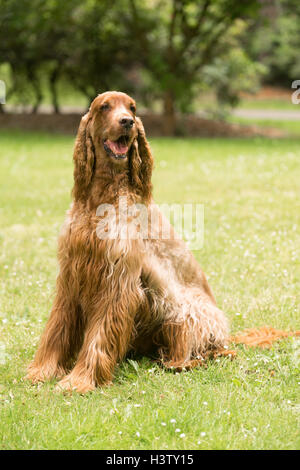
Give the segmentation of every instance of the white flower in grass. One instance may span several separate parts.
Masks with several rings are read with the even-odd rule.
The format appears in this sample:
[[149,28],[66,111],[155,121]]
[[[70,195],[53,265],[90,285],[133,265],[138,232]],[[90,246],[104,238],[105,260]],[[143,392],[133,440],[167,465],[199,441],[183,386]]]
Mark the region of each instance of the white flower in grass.
[[136,434],[137,437],[140,437],[140,432],[137,431]]
[[122,435],[122,431],[119,431],[118,434],[121,435]]
[[166,426],[166,423],[165,422],[161,422],[161,423],[162,426]]
[[207,406],[208,404],[205,400],[203,403],[204,406]]
[[134,404],[134,407],[138,408],[142,406],[141,404]]
[[205,437],[206,436],[206,432],[202,432],[200,433],[201,437]]
[[176,423],[176,419],[171,419],[170,422],[171,423],[173,424]]
[[178,428],[176,429],[175,430],[176,433],[178,433],[182,431]]
[[179,437],[182,438],[186,437],[185,436],[184,432],[183,434],[182,432]]

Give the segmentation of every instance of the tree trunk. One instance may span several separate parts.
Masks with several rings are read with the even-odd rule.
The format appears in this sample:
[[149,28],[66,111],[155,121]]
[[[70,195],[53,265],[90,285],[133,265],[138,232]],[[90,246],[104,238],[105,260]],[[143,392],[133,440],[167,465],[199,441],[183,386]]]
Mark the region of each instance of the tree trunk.
[[24,64],[26,77],[30,85],[31,85],[34,96],[34,102],[31,109],[31,114],[36,114],[43,99],[43,95],[41,89],[40,83],[40,79],[37,68],[37,64],[33,61],[29,61]]
[[29,74],[29,79],[33,88],[34,93],[35,97],[35,102],[31,110],[31,114],[35,114],[37,113],[41,103],[43,99],[43,96],[40,87],[39,81],[35,75],[36,74]]
[[60,109],[58,100],[57,89],[57,83],[59,75],[59,71],[60,70],[56,69],[51,73],[50,77],[49,82],[51,97],[52,104],[54,112],[54,113],[58,114],[60,113]]
[[174,102],[174,98],[173,94],[171,90],[166,90],[164,94],[163,103],[164,106],[163,110],[164,116],[164,132],[167,136],[168,135],[172,136],[176,134],[176,119]]

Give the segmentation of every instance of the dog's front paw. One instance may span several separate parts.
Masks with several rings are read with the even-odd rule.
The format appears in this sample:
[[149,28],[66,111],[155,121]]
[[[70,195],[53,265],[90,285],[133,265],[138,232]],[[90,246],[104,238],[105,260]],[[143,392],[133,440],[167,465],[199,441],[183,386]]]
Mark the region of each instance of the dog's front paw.
[[34,384],[47,381],[52,379],[56,377],[61,377],[65,374],[64,370],[56,366],[51,363],[47,363],[40,365],[36,365],[35,363],[31,363],[28,368],[27,375],[23,379],[28,380]]
[[57,383],[56,388],[55,386],[56,391],[65,392],[69,392],[70,393],[74,391],[75,392],[82,394],[95,390],[95,384],[89,380],[80,377],[72,376],[72,374],[68,374],[61,380]]

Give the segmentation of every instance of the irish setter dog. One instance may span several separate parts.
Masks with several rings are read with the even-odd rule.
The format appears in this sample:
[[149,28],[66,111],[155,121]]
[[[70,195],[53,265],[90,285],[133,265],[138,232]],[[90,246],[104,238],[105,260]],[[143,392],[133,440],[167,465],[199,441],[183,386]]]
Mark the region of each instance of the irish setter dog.
[[[33,362],[29,366],[27,378],[35,383],[58,377],[58,389],[84,393],[111,382],[115,366],[131,350],[142,354],[157,355],[166,367],[185,368],[195,367],[207,353],[222,349],[228,338],[228,324],[224,313],[218,309],[205,276],[192,254],[170,226],[170,237],[161,237],[161,223],[168,224],[153,201],[151,179],[153,159],[141,120],[136,115],[135,101],[123,92],[107,92],[96,97],[80,124],[74,150],[74,174],[73,203],[68,213],[59,238],[58,254],[60,269],[57,279],[56,295],[50,315]],[[119,199],[126,200],[128,206],[146,207],[151,223],[151,236],[131,236],[127,224],[130,220],[121,214]],[[113,222],[111,208],[115,209],[116,218]],[[137,234],[141,228],[139,224],[134,224]]]

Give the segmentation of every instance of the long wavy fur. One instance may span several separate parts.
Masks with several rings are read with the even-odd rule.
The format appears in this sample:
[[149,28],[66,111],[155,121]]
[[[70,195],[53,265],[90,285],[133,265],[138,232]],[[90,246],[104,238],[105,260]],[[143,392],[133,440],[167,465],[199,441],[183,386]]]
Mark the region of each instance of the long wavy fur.
[[56,295],[50,315],[33,362],[29,366],[27,378],[34,382],[42,381],[57,377],[62,378],[58,385],[59,389],[87,392],[99,385],[111,383],[115,366],[131,350],[144,354],[155,355],[168,367],[183,368],[195,367],[209,354],[222,350],[229,340],[227,319],[222,311],[217,308],[213,295],[203,272],[183,241],[175,237],[170,226],[170,239],[155,238],[141,239],[122,239],[118,230],[113,239],[100,239],[97,235],[97,207],[101,204],[112,204],[117,211],[119,196],[126,196],[129,203],[146,205],[153,232],[160,230],[156,225],[163,219],[151,196],[152,190],[151,180],[153,161],[150,147],[141,121],[136,117],[135,122],[137,133],[129,151],[128,165],[123,168],[112,164],[102,147],[101,137],[102,127],[110,123],[105,122],[99,125],[98,116],[99,102],[104,99],[125,100],[126,94],[108,93],[97,97],[89,111],[81,120],[74,151],[74,174],[73,203],[68,213],[58,241],[58,256],[60,268],[56,286]]

